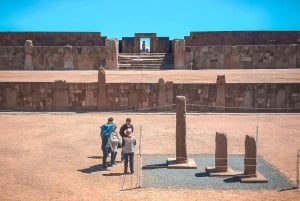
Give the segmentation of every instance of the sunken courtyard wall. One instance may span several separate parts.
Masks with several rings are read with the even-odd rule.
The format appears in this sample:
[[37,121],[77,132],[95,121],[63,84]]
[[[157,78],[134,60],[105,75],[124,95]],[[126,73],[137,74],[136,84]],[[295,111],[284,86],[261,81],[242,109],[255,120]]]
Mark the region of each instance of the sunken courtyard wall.
[[[230,112],[300,112],[300,84],[282,83],[227,83],[224,85],[225,93],[219,93],[217,84],[210,83],[208,84],[190,84],[167,82],[161,80],[157,83],[106,83],[102,94],[106,94],[106,105],[100,109],[97,105],[99,99],[104,98],[99,96],[98,83],[67,83],[64,81],[31,83],[27,82],[6,82],[0,83],[0,110],[3,111],[130,111],[174,111],[175,97],[179,95],[186,97],[188,111],[209,112],[217,112],[221,111]],[[220,100],[224,104],[225,108],[218,110]]]

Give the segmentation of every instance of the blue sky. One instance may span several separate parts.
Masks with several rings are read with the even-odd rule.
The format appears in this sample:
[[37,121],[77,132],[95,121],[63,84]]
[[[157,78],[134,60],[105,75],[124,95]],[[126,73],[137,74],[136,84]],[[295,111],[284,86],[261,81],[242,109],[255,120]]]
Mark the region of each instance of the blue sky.
[[159,36],[168,36],[172,39],[177,38],[182,38],[187,35],[192,31],[223,31],[246,30],[300,30],[300,0],[262,0],[258,1],[250,0],[180,0],[176,1],[158,0],[82,0],[41,0],[37,1],[29,0],[2,0],[0,6],[0,31],[75,31],[79,32],[84,31],[101,32],[103,36],[110,38],[132,37],[136,33],[155,32]]

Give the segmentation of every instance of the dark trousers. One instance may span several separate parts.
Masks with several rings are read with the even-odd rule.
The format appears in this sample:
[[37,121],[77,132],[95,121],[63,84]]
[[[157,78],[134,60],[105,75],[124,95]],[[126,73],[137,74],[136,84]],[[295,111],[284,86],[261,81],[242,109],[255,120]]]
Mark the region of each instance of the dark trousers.
[[109,153],[109,149],[104,147],[102,149],[103,154],[102,163],[103,168],[105,168],[106,170],[107,166],[107,158]]
[[130,172],[133,173],[134,173],[134,154],[133,152],[131,153],[124,153],[125,160],[124,165],[124,173],[127,173],[128,169],[128,163],[129,161],[130,168]]

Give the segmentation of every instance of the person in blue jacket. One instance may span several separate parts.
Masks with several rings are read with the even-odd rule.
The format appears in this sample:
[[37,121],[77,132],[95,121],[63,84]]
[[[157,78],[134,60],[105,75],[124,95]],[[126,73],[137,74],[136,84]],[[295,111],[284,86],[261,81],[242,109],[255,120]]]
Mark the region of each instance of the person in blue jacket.
[[109,119],[108,117],[108,122],[100,127],[101,133],[100,132],[102,143],[102,145],[101,146],[103,154],[103,158],[102,163],[103,169],[107,169],[107,159],[108,155],[111,151],[110,142],[109,140],[112,133],[115,129],[116,125],[113,123],[113,119],[111,116]]

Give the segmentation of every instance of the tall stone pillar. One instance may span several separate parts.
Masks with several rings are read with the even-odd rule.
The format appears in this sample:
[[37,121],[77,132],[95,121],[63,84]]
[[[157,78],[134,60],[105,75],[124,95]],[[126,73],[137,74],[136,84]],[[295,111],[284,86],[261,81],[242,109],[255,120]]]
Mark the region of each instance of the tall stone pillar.
[[176,39],[174,40],[173,41],[173,48],[174,64],[174,68],[177,69],[185,69],[185,40],[181,39]]
[[33,68],[33,45],[32,40],[26,40],[25,43],[25,55],[24,70],[33,70],[34,66]]
[[98,105],[98,110],[103,110],[107,109],[107,92],[105,71],[104,68],[100,67],[98,71]]
[[177,96],[176,99],[176,163],[187,163],[187,159],[186,140],[186,98],[183,96]]
[[176,158],[168,158],[167,162],[168,168],[185,169],[196,169],[197,167],[195,162],[192,158],[188,158],[187,156],[186,139],[186,98],[183,96],[177,96],[176,99]]
[[233,176],[237,174],[229,167],[228,166],[228,161],[227,142],[227,138],[226,134],[222,133],[216,132],[215,143],[215,166],[213,167],[209,167],[209,165],[206,169],[210,176],[217,176],[215,177],[222,176],[220,177],[227,176]]
[[252,176],[256,176],[256,157],[257,155],[256,142],[254,138],[255,137],[251,137],[247,135],[246,134],[245,143],[245,151],[244,168],[244,175],[248,175],[254,177]]
[[296,62],[296,68],[300,68],[300,39],[298,39],[297,49]]
[[119,44],[118,46],[119,41],[116,39],[107,39],[105,40],[106,54],[106,64],[105,68],[108,69],[118,69],[118,52]]
[[218,75],[217,78],[216,84],[217,88],[216,103],[216,110],[220,111],[224,111],[225,109],[225,105],[226,89],[226,84],[225,75]]
[[[173,82],[171,81],[167,81],[165,85],[166,87],[166,91],[167,105],[172,105],[174,102],[173,86]],[[169,107],[172,108],[172,107],[173,106]]]
[[66,45],[64,48],[64,53],[63,57],[64,65],[64,69],[66,69],[73,70],[74,68],[73,49],[71,45]]
[[218,172],[227,172],[227,138],[226,134],[217,132],[216,134],[215,141],[216,145],[215,150],[215,171]]
[[161,77],[158,81],[158,105],[161,106],[165,106],[167,102],[167,98],[165,82]]
[[244,174],[241,174],[239,175],[241,183],[267,183],[268,181],[268,179],[258,172],[256,170],[257,162],[256,164],[257,151],[256,142],[254,138],[247,135],[246,134],[245,143],[245,150],[244,169]]

